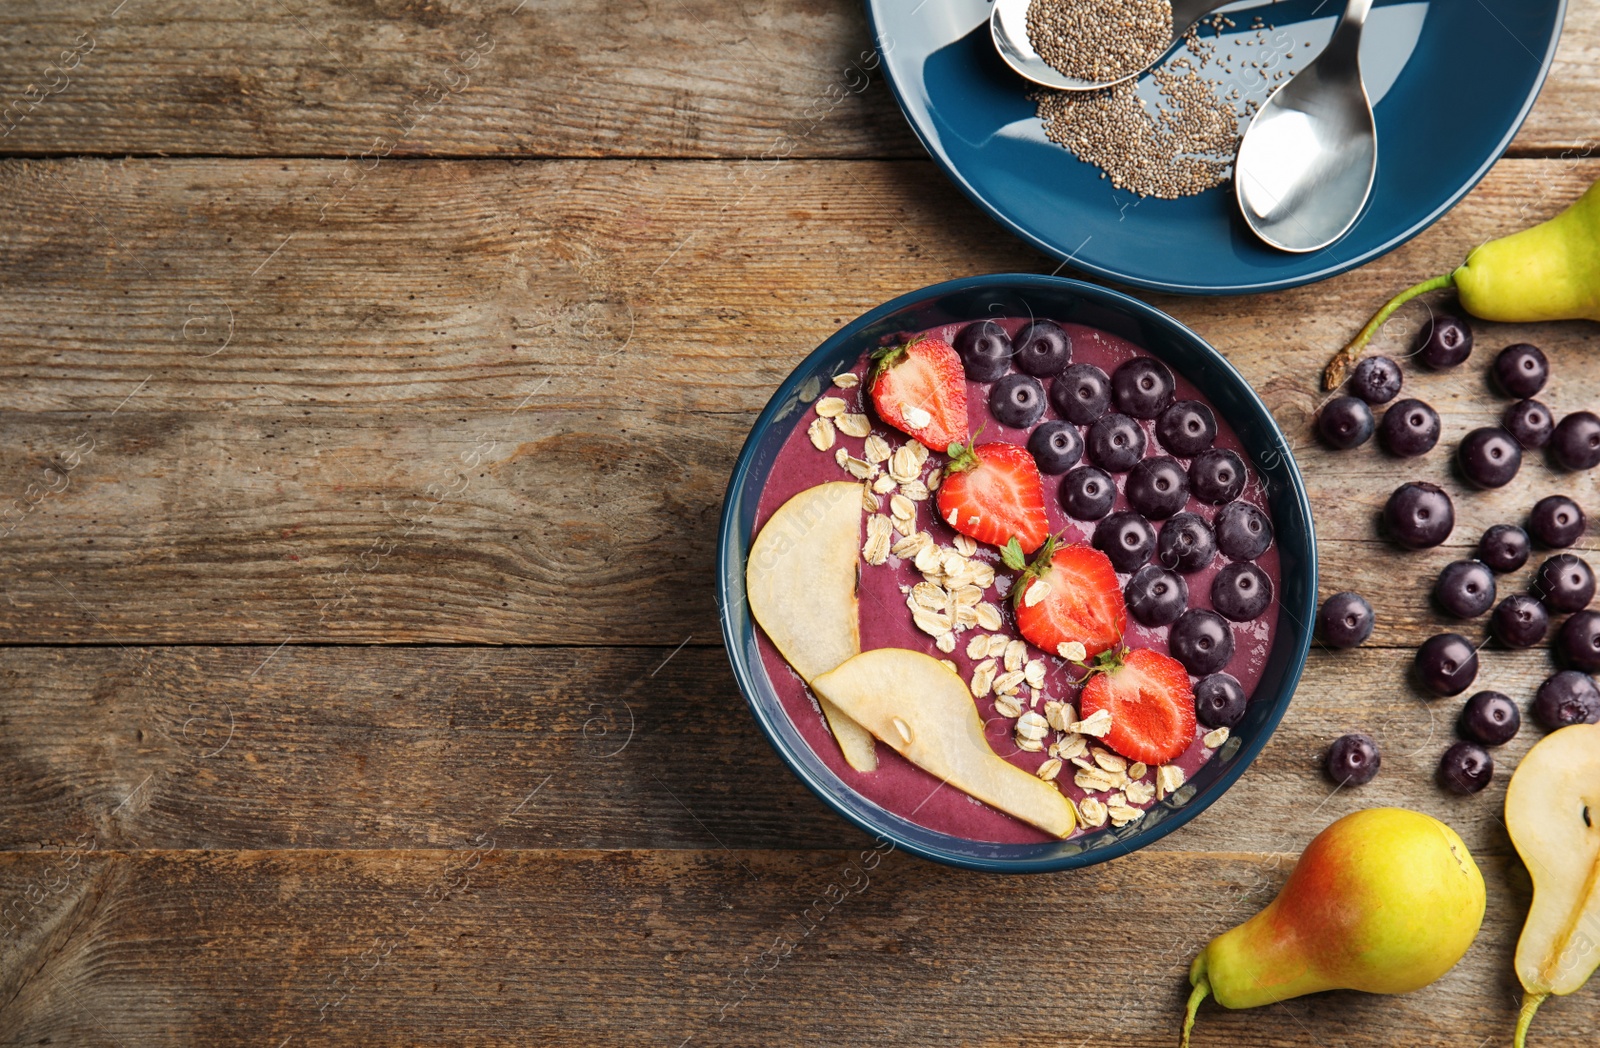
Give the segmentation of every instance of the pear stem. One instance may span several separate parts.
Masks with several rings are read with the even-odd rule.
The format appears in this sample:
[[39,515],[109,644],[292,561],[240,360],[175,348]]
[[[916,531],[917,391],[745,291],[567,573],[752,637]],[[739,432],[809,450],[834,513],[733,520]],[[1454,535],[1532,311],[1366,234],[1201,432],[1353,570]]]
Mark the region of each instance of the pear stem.
[[1453,286],[1454,274],[1447,274],[1420,283],[1400,293],[1386,303],[1368,322],[1354,338],[1333,357],[1324,372],[1324,388],[1330,391],[1336,389],[1344,380],[1348,371],[1358,358],[1367,343],[1389,317],[1403,305],[1412,299],[1427,292]]
[[1514,1048],[1524,1048],[1526,1035],[1530,1026],[1535,1013],[1544,1000],[1548,997],[1548,994],[1537,994],[1527,993],[1525,997],[1518,1019],[1514,1037]]
[[1187,1003],[1185,1020],[1183,1025],[1180,1044],[1180,1048],[1189,1048],[1191,1032],[1196,1020],[1198,1010],[1202,1002],[1210,995],[1211,989],[1208,977],[1202,972],[1195,984]]

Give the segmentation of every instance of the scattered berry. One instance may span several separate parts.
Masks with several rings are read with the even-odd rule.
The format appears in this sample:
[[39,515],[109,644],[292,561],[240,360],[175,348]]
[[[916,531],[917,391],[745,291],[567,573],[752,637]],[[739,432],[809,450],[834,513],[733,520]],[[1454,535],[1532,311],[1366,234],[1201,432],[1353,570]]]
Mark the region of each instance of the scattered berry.
[[1160,415],[1173,401],[1176,385],[1173,375],[1166,365],[1152,357],[1140,356],[1131,359],[1120,365],[1112,375],[1112,391],[1119,411],[1138,419],[1153,419]]
[[1501,745],[1513,738],[1520,728],[1521,714],[1517,706],[1509,697],[1497,691],[1485,690],[1474,694],[1463,707],[1458,723],[1458,730],[1468,739],[1485,746]]
[[1545,385],[1549,372],[1548,361],[1540,349],[1528,343],[1517,343],[1506,347],[1497,354],[1492,366],[1492,374],[1497,385],[1510,397],[1527,398],[1536,395]]
[[1454,510],[1450,497],[1439,486],[1426,482],[1410,482],[1396,489],[1387,500],[1383,515],[1385,523],[1392,537],[1404,547],[1415,550],[1436,547],[1448,538],[1454,526]]
[[1072,470],[1063,478],[1060,488],[1059,499],[1063,509],[1073,518],[1085,521],[1098,520],[1110,512],[1117,493],[1111,477],[1103,471],[1092,466],[1082,466]]
[[1502,426],[1526,450],[1533,450],[1544,447],[1550,442],[1556,424],[1548,408],[1539,401],[1529,399],[1516,402],[1507,408],[1502,417]]
[[1481,427],[1468,433],[1458,447],[1458,462],[1465,477],[1479,488],[1499,488],[1510,482],[1520,469],[1522,458],[1522,446],[1506,431],[1499,427]]
[[1030,375],[1044,377],[1060,374],[1071,362],[1073,353],[1070,335],[1056,323],[1046,320],[1029,323],[1020,330],[1015,340],[1014,363],[1018,370]]
[[1098,367],[1088,364],[1072,364],[1053,381],[1050,393],[1051,404],[1064,419],[1079,425],[1091,425],[1105,414],[1111,401],[1111,384],[1109,376]]
[[[1126,607],[1116,573],[1105,554],[1080,543],[1057,547],[1052,538],[1030,565],[1025,562],[1021,548],[1010,544],[1001,552],[1004,564],[1022,572],[1012,590],[1013,608],[1019,631],[1030,643],[1048,652],[1056,652],[1062,643],[1074,641],[1083,643],[1090,658],[1119,644],[1126,629]],[[1044,597],[1029,604],[1026,590],[1042,582],[1047,589]]]
[[1402,388],[1403,376],[1400,367],[1393,359],[1383,356],[1366,357],[1358,363],[1350,380],[1349,385],[1352,393],[1369,404],[1381,404],[1393,399]]
[[1324,602],[1318,616],[1318,631],[1324,642],[1336,648],[1351,648],[1363,643],[1370,637],[1376,620],[1371,605],[1360,595],[1348,590],[1333,595]]
[[1338,396],[1327,402],[1318,414],[1316,424],[1318,433],[1325,442],[1336,449],[1351,449],[1364,443],[1371,438],[1375,428],[1375,424],[1371,409],[1365,401],[1354,396]]
[[1600,671],[1600,613],[1592,611],[1582,611],[1571,616],[1563,625],[1557,635],[1554,646],[1557,658],[1568,667],[1591,674]]
[[1234,639],[1227,621],[1214,611],[1203,609],[1189,609],[1170,628],[1168,640],[1169,650],[1193,675],[1202,676],[1221,670],[1228,664],[1234,652]]
[[1156,436],[1163,447],[1174,455],[1189,458],[1210,447],[1217,434],[1217,425],[1214,414],[1208,406],[1198,401],[1186,400],[1175,402],[1163,412],[1156,424]]
[[1188,503],[1189,485],[1187,473],[1175,458],[1164,456],[1143,459],[1130,470],[1124,486],[1124,494],[1130,506],[1152,520],[1170,518]]
[[1094,464],[1111,473],[1127,472],[1143,458],[1147,442],[1145,431],[1135,420],[1124,414],[1112,413],[1101,417],[1089,427],[1087,444],[1089,457]]
[[1340,737],[1332,743],[1326,756],[1326,771],[1331,779],[1342,786],[1364,785],[1372,780],[1379,771],[1381,759],[1375,740],[1363,733],[1350,733]]
[[1201,570],[1208,566],[1215,557],[1217,546],[1211,526],[1200,515],[1189,512],[1181,512],[1168,519],[1161,527],[1157,545],[1157,560],[1163,567],[1187,574]]
[[1080,461],[1083,451],[1083,440],[1076,427],[1071,423],[1061,420],[1051,420],[1038,425],[1029,436],[1028,447],[1042,473],[1049,475],[1065,473]]
[[1486,612],[1495,603],[1496,585],[1493,573],[1486,564],[1476,560],[1461,560],[1450,563],[1441,571],[1434,588],[1435,599],[1452,616],[1464,619],[1473,618]]
[[1600,464],[1600,417],[1589,411],[1578,411],[1567,415],[1556,425],[1552,438],[1551,445],[1556,461],[1566,470],[1586,470]]
[[1544,605],[1534,597],[1523,594],[1513,594],[1501,601],[1491,618],[1491,632],[1504,645],[1517,648],[1531,647],[1543,639],[1548,629],[1549,615]]
[[1487,786],[1492,778],[1494,766],[1492,758],[1484,748],[1475,743],[1463,741],[1454,744],[1446,750],[1441,759],[1438,773],[1441,784],[1453,792],[1464,795],[1479,792]]
[[1153,564],[1148,564],[1133,575],[1123,592],[1129,612],[1144,625],[1154,627],[1169,625],[1187,609],[1188,587],[1181,575]]
[[946,474],[937,491],[939,515],[959,532],[979,541],[1003,548],[1015,537],[1024,553],[1032,553],[1045,542],[1049,526],[1045,511],[1041,477],[1031,455],[1024,449],[1012,444],[996,442],[974,447],[951,444]]
[[1243,490],[1246,478],[1246,471],[1242,459],[1232,450],[1213,448],[1199,453],[1191,462],[1189,474],[1190,489],[1195,498],[1214,505],[1220,505],[1236,498]]
[[1002,327],[993,321],[985,320],[966,325],[956,336],[953,345],[961,359],[966,377],[972,381],[982,383],[993,382],[1007,373],[1014,351],[1013,343]]
[[1564,495],[1550,495],[1538,501],[1531,512],[1527,531],[1545,547],[1558,549],[1572,546],[1582,535],[1586,527],[1586,516],[1574,500]]
[[1085,718],[1105,709],[1112,723],[1104,741],[1122,756],[1154,766],[1167,763],[1181,755],[1193,741],[1196,725],[1195,700],[1185,668],[1174,659],[1150,649],[1138,649],[1126,651],[1092,676],[1080,692],[1080,709]]
[[1230,674],[1219,672],[1202,677],[1194,686],[1196,712],[1199,722],[1209,728],[1234,727],[1243,717],[1247,709],[1248,699],[1240,682]]
[[1470,328],[1463,319],[1449,314],[1433,314],[1420,330],[1413,345],[1413,351],[1426,366],[1436,369],[1448,369],[1463,363],[1470,355],[1473,344],[1473,335]]
[[1042,416],[1046,405],[1045,389],[1038,380],[1030,376],[1021,374],[1012,374],[999,379],[990,389],[988,400],[989,411],[994,418],[1004,426],[1021,429],[1028,428]]
[[1441,423],[1437,412],[1424,402],[1413,398],[1393,403],[1385,413],[1380,426],[1380,443],[1389,453],[1401,457],[1415,457],[1425,454],[1437,444],[1441,430]]
[[1536,720],[1548,730],[1553,731],[1572,724],[1600,722],[1600,690],[1589,675],[1575,670],[1563,670],[1546,679],[1538,688],[1531,710]]
[[1097,526],[1092,539],[1094,547],[1104,552],[1118,571],[1131,573],[1150,560],[1155,550],[1156,540],[1155,530],[1147,520],[1136,512],[1123,511],[1108,515]]
[[1478,558],[1496,572],[1507,573],[1521,568],[1529,558],[1531,545],[1528,534],[1521,528],[1514,525],[1493,525],[1483,533],[1478,548]]
[[938,339],[923,338],[875,351],[867,388],[878,415],[885,423],[916,438],[931,450],[945,452],[952,443],[967,440],[968,426],[965,373],[961,359],[950,345]]
[[1588,606],[1595,594],[1596,582],[1594,574],[1587,562],[1574,554],[1558,554],[1546,560],[1539,568],[1532,582],[1531,590],[1550,610],[1558,612],[1577,612]]
[[1435,696],[1449,696],[1458,694],[1471,685],[1478,672],[1478,656],[1471,643],[1463,636],[1453,633],[1443,633],[1430,638],[1419,648],[1415,660],[1418,679],[1424,690]]

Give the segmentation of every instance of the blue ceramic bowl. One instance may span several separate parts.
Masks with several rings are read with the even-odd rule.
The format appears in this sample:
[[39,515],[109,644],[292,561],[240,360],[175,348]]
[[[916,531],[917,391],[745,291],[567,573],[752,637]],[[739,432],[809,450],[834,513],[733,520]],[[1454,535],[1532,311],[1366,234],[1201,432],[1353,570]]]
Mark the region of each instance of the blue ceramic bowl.
[[[800,364],[778,389],[754,425],[736,463],[726,495],[718,546],[718,596],[722,629],[736,680],[764,734],[791,770],[831,808],[868,833],[925,858],[966,868],[998,872],[1042,872],[1082,867],[1129,853],[1179,828],[1222,795],[1262,749],[1289,705],[1302,671],[1312,637],[1317,595],[1317,558],[1310,504],[1289,446],[1266,406],[1228,361],[1191,330],[1159,310],[1125,294],[1075,280],[1028,274],[1001,274],[950,281],[904,295],[866,313],[834,334]],[[884,337],[941,324],[1000,315],[1029,315],[1096,326],[1135,342],[1191,381],[1233,427],[1266,486],[1280,550],[1282,611],[1272,650],[1245,718],[1191,781],[1136,822],[1121,829],[1108,828],[1073,840],[1020,845],[977,842],[928,829],[891,813],[853,791],[811,750],[782,708],[760,656],[745,594],[745,569],[760,493],[780,448],[836,373],[846,369]]]

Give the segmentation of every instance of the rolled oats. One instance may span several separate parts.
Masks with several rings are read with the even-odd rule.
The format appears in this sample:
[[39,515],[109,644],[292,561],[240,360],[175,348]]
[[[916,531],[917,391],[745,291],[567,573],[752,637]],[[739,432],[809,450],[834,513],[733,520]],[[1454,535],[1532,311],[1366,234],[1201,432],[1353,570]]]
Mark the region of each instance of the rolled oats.
[[987,653],[987,637],[980,633],[970,638],[965,650],[968,659],[982,659]]
[[1059,643],[1056,653],[1062,658],[1071,662],[1083,662],[1087,657],[1086,647],[1080,642],[1074,641]]
[[892,522],[894,530],[904,537],[910,537],[916,533],[916,522],[914,518],[903,518],[895,515]]
[[984,561],[977,561],[973,563],[972,574],[973,583],[986,590],[994,585],[995,573],[993,566]]
[[1148,766],[1142,762],[1135,762],[1126,767],[1127,774],[1130,779],[1141,779],[1148,773]]
[[914,563],[917,570],[925,574],[938,572],[941,564],[939,548],[930,538],[929,544],[921,547],[915,555]]
[[918,406],[902,403],[900,407],[901,415],[907,426],[914,430],[919,430],[927,427],[932,421],[932,416],[928,411]]
[[948,670],[959,677],[959,668],[953,660],[949,659],[942,659],[940,660],[941,665],[945,666]]
[[969,536],[962,534],[958,534],[953,541],[954,548],[964,556],[969,558],[975,555],[977,551],[977,543]]
[[1026,653],[1026,644],[1020,640],[1011,640],[1008,644],[1004,654],[1004,664],[1007,671],[1016,671],[1021,669]]
[[1131,782],[1124,788],[1129,804],[1138,805],[1148,804],[1154,799],[1156,790],[1152,784],[1141,782]]
[[1042,741],[1029,739],[1023,737],[1019,734],[1014,739],[1015,744],[1019,750],[1030,752],[1041,752],[1044,748],[1044,744]]
[[901,486],[902,492],[909,498],[915,501],[923,501],[928,499],[930,493],[928,487],[921,481],[913,479],[904,482]]
[[942,611],[947,607],[948,595],[940,586],[926,582],[921,582],[912,587],[910,595],[913,601],[920,607],[933,611]]
[[1115,806],[1107,805],[1107,813],[1113,825],[1117,827],[1123,826],[1142,818],[1144,810],[1127,806],[1127,804]]
[[1034,607],[1048,596],[1050,591],[1049,584],[1042,579],[1034,579],[1029,584],[1023,596],[1023,602],[1026,607]]
[[925,547],[932,544],[931,537],[924,532],[917,532],[896,542],[892,550],[895,556],[903,558],[913,557]]
[[956,644],[956,639],[953,632],[946,632],[935,638],[935,647],[941,652],[947,654],[951,653],[955,650]]
[[1016,729],[1018,734],[1033,740],[1041,740],[1049,734],[1050,729],[1044,718],[1037,713],[1031,710],[1021,714]]
[[858,480],[870,480],[876,477],[878,470],[876,466],[864,460],[853,457],[847,457],[845,464],[846,470]]
[[1087,751],[1088,746],[1086,737],[1079,734],[1073,733],[1065,736],[1059,744],[1058,755],[1065,760],[1073,760],[1081,758]]
[[859,384],[859,377],[853,373],[848,372],[833,376],[833,384],[840,389],[847,389],[856,388]]
[[984,629],[990,631],[999,630],[1002,626],[1002,619],[998,607],[988,602],[980,602],[977,606],[976,610],[978,625]]
[[1094,827],[1103,826],[1107,821],[1108,813],[1105,805],[1100,800],[1088,796],[1077,804],[1080,817],[1085,826]]
[[[994,660],[986,659],[975,665],[971,683],[971,690],[974,696],[982,698],[989,695],[992,690],[996,667]],[[969,656],[972,651],[969,645]]]
[[903,445],[892,453],[887,468],[890,475],[898,482],[902,484],[917,479],[920,468],[915,453],[910,450],[910,445]]
[[1227,726],[1217,728],[1203,736],[1202,742],[1206,747],[1214,750],[1222,746],[1228,740],[1230,732]]
[[913,501],[898,493],[891,496],[889,501],[892,515],[900,519],[914,520],[916,513],[916,506]]
[[848,406],[845,400],[832,396],[819,399],[815,405],[816,414],[820,417],[834,419],[846,412]]
[[1050,781],[1056,779],[1060,772],[1062,767],[1062,762],[1058,759],[1052,758],[1045,761],[1039,768],[1036,773],[1041,780]]
[[1102,709],[1097,711],[1087,718],[1072,725],[1071,730],[1080,734],[1103,738],[1109,730],[1111,722],[1111,717],[1108,710]]
[[938,488],[942,478],[943,472],[942,467],[932,470],[924,483],[930,492]]
[[1044,662],[1039,659],[1032,659],[1027,661],[1023,668],[1025,678],[1030,687],[1037,689],[1042,688],[1044,682],[1046,670]]
[[1049,726],[1057,731],[1065,731],[1069,722],[1063,711],[1069,708],[1064,702],[1051,700],[1045,703],[1044,715]]
[[1091,752],[1094,762],[1105,771],[1117,774],[1125,774],[1129,763],[1121,756],[1100,747],[1094,747]]
[[936,638],[952,632],[952,623],[947,615],[916,606],[912,608],[913,620],[916,626],[922,631]]
[[994,705],[996,713],[1009,719],[1017,719],[1024,712],[1013,696],[996,696]]
[[870,565],[880,565],[885,562],[890,550],[891,530],[889,526],[889,518],[880,514],[873,514],[867,518],[866,531],[867,538],[863,548],[863,559]]
[[993,657],[998,657],[1002,656],[1011,639],[1003,634],[996,634],[989,637],[988,654]]
[[970,605],[957,604],[955,619],[958,629],[968,629],[977,625],[977,615],[976,608]]
[[896,488],[896,483],[892,477],[885,474],[876,478],[871,484],[870,489],[876,493],[881,494],[893,493]]
[[1021,671],[1008,671],[996,677],[993,685],[997,693],[1015,693],[1024,680]]
[[884,463],[890,458],[892,451],[886,439],[879,434],[872,434],[866,437],[863,452],[867,459],[874,463]]
[[957,508],[952,508],[946,518],[949,525],[953,528],[957,526],[959,522],[959,512]]
[[1074,782],[1079,788],[1091,793],[1106,791],[1115,788],[1115,781],[1104,772],[1098,769],[1086,769],[1079,767],[1074,776]]
[[880,509],[879,500],[870,484],[865,484],[863,488],[862,506],[864,511],[870,514],[877,513]]
[[847,413],[838,417],[835,421],[840,431],[851,437],[867,437],[871,431],[871,421],[865,414]]
[[1185,775],[1181,767],[1169,764],[1157,768],[1156,781],[1159,796],[1163,799],[1169,795],[1176,792],[1183,784],[1185,780]]
[[835,450],[835,461],[839,468],[845,469],[848,461],[850,457],[847,448],[840,447]]
[[819,417],[814,419],[808,428],[808,436],[815,447],[822,452],[833,448],[836,440],[835,428],[833,423],[826,418]]

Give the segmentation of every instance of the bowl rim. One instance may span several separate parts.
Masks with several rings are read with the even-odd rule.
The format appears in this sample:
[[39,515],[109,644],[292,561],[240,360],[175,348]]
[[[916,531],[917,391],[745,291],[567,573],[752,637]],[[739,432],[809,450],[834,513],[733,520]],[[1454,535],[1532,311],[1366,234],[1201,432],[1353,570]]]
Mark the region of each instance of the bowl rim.
[[[1318,591],[1317,544],[1309,497],[1291,446],[1267,405],[1227,358],[1196,332],[1159,308],[1123,292],[1072,278],[1024,273],[997,273],[948,280],[902,294],[866,312],[838,329],[802,359],[777,387],[747,434],[726,488],[718,527],[716,601],[721,632],[737,685],[763,736],[787,768],[829,808],[861,831],[929,861],[982,872],[1038,873],[1080,868],[1117,858],[1154,843],[1192,820],[1232,787],[1275,733],[1299,685],[1309,653]],[[1280,691],[1259,730],[1234,753],[1203,799],[1195,797],[1148,829],[1107,844],[1065,855],[1017,858],[981,856],[944,851],[910,838],[892,826],[876,824],[840,801],[836,791],[867,800],[842,780],[824,781],[792,753],[775,720],[787,716],[780,707],[769,711],[754,697],[765,689],[745,656],[737,611],[743,604],[745,557],[729,563],[740,543],[735,499],[750,479],[759,439],[822,360],[836,354],[873,324],[902,310],[951,294],[1002,289],[1017,291],[1044,290],[1075,295],[1095,304],[1133,313],[1190,345],[1237,388],[1280,450],[1294,504],[1306,525],[1307,604]],[[748,615],[750,630],[760,629]]]

